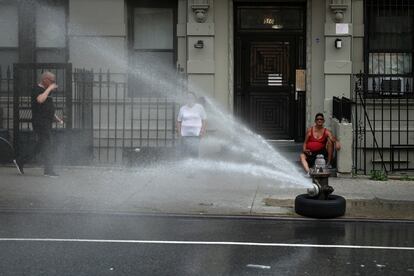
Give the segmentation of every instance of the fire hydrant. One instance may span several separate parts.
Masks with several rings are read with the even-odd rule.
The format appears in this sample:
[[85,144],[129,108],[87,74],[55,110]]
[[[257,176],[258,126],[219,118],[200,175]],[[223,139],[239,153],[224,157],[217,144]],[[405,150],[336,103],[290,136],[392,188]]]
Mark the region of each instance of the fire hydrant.
[[346,206],[346,202],[343,197],[336,195],[332,195],[334,189],[330,186],[328,181],[330,173],[327,169],[323,155],[321,155],[316,157],[315,166],[311,171],[310,174],[312,178],[312,187],[307,189],[307,194],[298,195],[295,200],[295,210],[299,215],[316,218],[333,218],[345,215]]
[[329,181],[328,181],[330,174],[326,169],[326,164],[323,155],[317,155],[315,162],[315,167],[311,170],[310,175],[312,178],[312,188],[307,189],[308,194],[312,197],[323,200],[327,200],[329,195],[333,193],[334,190],[332,186],[329,186]]
[[330,186],[328,181],[330,174],[329,172],[324,172],[316,171],[318,172],[314,172],[310,173],[310,174],[312,178],[312,188],[308,188],[307,191],[310,196],[319,199],[323,200],[327,200],[329,195],[333,193],[334,190],[332,186]]

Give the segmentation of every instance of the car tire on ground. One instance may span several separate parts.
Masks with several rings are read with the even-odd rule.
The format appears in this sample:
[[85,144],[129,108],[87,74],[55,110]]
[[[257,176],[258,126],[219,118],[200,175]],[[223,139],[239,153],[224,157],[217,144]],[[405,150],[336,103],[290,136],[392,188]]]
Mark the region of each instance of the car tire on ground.
[[13,148],[9,142],[5,139],[1,137],[0,138],[0,164],[5,163],[11,163],[15,157],[15,154]]
[[301,194],[296,197],[295,202],[295,212],[300,215],[307,217],[318,218],[333,218],[345,215],[346,206],[346,202],[342,196],[334,195],[329,195],[327,200],[323,200],[310,197],[308,194]]

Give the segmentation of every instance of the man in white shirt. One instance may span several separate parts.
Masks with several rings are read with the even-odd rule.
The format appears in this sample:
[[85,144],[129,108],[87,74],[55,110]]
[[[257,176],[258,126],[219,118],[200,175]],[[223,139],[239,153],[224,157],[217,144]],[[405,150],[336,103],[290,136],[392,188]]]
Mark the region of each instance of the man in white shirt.
[[200,138],[205,134],[206,128],[206,114],[204,109],[202,105],[196,103],[196,97],[194,93],[190,92],[189,91],[187,99],[188,103],[181,107],[178,115],[177,122],[176,126],[178,135],[181,137],[181,146],[183,157],[190,157],[194,158],[198,157],[199,153],[199,148]]

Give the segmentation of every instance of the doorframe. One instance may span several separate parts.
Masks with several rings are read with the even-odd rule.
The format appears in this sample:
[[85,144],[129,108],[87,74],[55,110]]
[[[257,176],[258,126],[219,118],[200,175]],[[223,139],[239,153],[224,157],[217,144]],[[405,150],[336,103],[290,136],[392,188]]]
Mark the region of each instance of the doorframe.
[[[311,66],[311,43],[310,39],[311,31],[311,14],[312,0],[258,0],[254,1],[250,0],[229,0],[229,9],[228,14],[229,18],[228,41],[229,58],[228,81],[229,90],[228,97],[228,106],[230,111],[235,115],[236,109],[235,105],[236,101],[235,88],[236,84],[235,67],[235,62],[237,51],[236,47],[237,31],[237,7],[242,6],[260,7],[263,6],[301,6],[305,17],[303,23],[304,25],[301,33],[303,38],[303,47],[302,51],[303,57],[303,68],[296,68],[305,70],[305,91],[299,92],[294,103],[296,106],[296,110],[298,109],[297,105],[301,102],[303,103],[301,114],[294,113],[294,129],[295,133],[292,138],[293,138],[295,142],[303,142],[305,137],[306,130],[310,116],[311,106],[311,95],[310,91],[311,87],[311,74],[310,70]],[[280,36],[292,34],[292,32],[286,32],[281,34]],[[295,82],[293,90],[294,88],[296,90]],[[297,125],[299,121],[301,125]]]

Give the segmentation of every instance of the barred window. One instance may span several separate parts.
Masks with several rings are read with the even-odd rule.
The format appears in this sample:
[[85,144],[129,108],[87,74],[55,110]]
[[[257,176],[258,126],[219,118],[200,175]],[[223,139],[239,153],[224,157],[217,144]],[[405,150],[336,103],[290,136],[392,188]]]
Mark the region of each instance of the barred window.
[[413,81],[412,75],[413,71],[413,24],[414,14],[413,5],[410,1],[394,0],[388,0],[380,1],[368,0],[365,1],[367,32],[365,36],[368,48],[365,56],[366,70],[369,74],[368,89],[377,95],[388,96],[398,96],[407,93],[412,93]]

